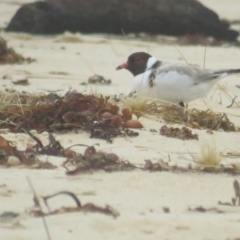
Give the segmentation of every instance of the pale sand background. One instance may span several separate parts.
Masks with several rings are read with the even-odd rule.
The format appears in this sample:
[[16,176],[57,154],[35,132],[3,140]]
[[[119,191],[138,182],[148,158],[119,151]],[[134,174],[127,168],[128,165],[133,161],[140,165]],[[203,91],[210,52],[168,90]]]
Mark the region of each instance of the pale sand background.
[[[229,202],[233,195],[232,183],[235,177],[225,175],[157,172],[153,173],[137,171],[113,173],[100,172],[69,177],[65,175],[65,170],[61,167],[55,170],[30,170],[17,167],[15,168],[0,168],[0,212],[11,211],[22,213],[32,206],[32,193],[26,181],[26,176],[30,177],[39,195],[47,195],[59,190],[67,190],[75,192],[83,203],[91,202],[101,206],[108,204],[115,208],[120,213],[120,217],[115,220],[108,216],[97,214],[88,214],[78,213],[58,215],[46,218],[53,239],[182,239],[232,239],[240,238],[240,208],[222,207],[217,205],[218,200]],[[38,62],[28,65],[0,66],[0,76],[8,75],[9,79],[1,81],[1,89],[17,87],[11,84],[12,79],[17,79],[27,76],[30,82],[30,86],[21,86],[16,89],[32,92],[44,92],[44,89],[51,90],[62,90],[63,94],[70,88],[88,93],[92,91],[107,94],[129,93],[132,85],[132,76],[126,71],[115,71],[116,66],[125,61],[130,52],[141,50],[149,52],[160,59],[167,61],[183,61],[173,46],[137,40],[126,40],[115,37],[109,37],[98,35],[65,34],[56,36],[33,36],[25,34],[2,33],[1,36],[8,40],[8,44],[24,55],[30,57],[36,58]],[[192,130],[199,134],[201,141],[183,141],[164,137],[150,132],[150,128],[158,130],[165,123],[142,118],[145,129],[139,131],[140,136],[136,138],[115,138],[112,145],[102,140],[90,139],[88,133],[79,133],[55,134],[56,138],[67,147],[75,143],[93,144],[100,143],[99,149],[108,152],[114,152],[124,159],[140,165],[144,165],[144,159],[150,159],[156,161],[161,158],[166,160],[169,153],[173,162],[182,165],[187,165],[191,159],[187,151],[198,153],[202,142],[210,142],[215,141],[220,152],[225,153],[239,150],[240,140],[240,133],[232,133],[216,132],[212,135],[208,135],[205,130]],[[42,220],[23,215],[17,220],[18,224],[6,224],[0,223],[0,239],[9,240],[15,239],[24,240],[47,239],[43,226]],[[206,68],[239,68],[240,48],[226,45],[221,47],[207,47]],[[240,126],[240,111],[238,107],[226,108],[230,103],[224,95],[216,87],[204,101],[200,100],[191,103],[190,107],[206,109],[206,105],[215,111],[226,112],[234,123]],[[202,0],[205,4],[218,12],[222,18],[234,20],[239,18],[239,1],[235,0],[210,1]],[[177,46],[189,63],[203,65],[204,46]],[[0,27],[4,27],[19,6],[16,2],[20,3],[31,2],[23,0],[9,0],[4,3],[0,2]],[[79,84],[87,80],[89,76],[94,75],[92,71],[111,79],[113,83],[109,86],[100,86],[84,87]],[[231,96],[240,95],[240,90],[234,86],[240,84],[238,75],[220,81]],[[191,213],[187,211],[188,207],[196,206],[211,207],[217,207],[228,212],[223,214],[211,213]],[[20,149],[32,140],[25,134],[1,134],[6,138],[17,142]],[[72,201],[65,197],[52,200],[59,206],[72,206]],[[59,166],[65,160],[60,158],[48,158]],[[52,75],[52,71],[63,71],[69,75]],[[42,142],[47,143],[47,133],[39,135]],[[165,214],[161,209],[165,206],[170,207],[170,214]],[[74,43],[65,41],[69,37],[77,41]],[[84,148],[76,148],[76,150],[82,152]],[[234,159],[235,162],[240,163],[240,159]],[[221,97],[223,104],[219,104]],[[230,162],[234,160],[225,159]]]

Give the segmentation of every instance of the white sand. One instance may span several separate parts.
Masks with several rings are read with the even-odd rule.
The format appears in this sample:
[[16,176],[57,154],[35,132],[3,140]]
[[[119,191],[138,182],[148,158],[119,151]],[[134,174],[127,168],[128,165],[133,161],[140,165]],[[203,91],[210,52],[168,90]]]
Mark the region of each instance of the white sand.
[[[65,169],[59,166],[64,160],[63,158],[48,158],[60,167],[55,170],[31,170],[19,167],[11,168],[0,168],[0,214],[5,211],[17,212],[23,214],[13,223],[0,223],[0,239],[7,240],[17,239],[30,240],[47,239],[41,219],[32,217],[23,213],[33,205],[32,198],[33,196],[25,177],[29,176],[37,192],[41,195],[51,194],[57,191],[66,190],[76,193],[83,204],[89,202],[102,206],[109,204],[121,214],[117,219],[99,214],[72,213],[48,217],[47,222],[53,239],[179,239],[235,239],[240,238],[240,208],[234,207],[219,206],[217,201],[230,202],[234,195],[232,183],[235,178],[240,181],[240,178],[223,174],[203,174],[156,172],[152,173],[138,171],[111,173],[99,172],[71,177],[65,175]],[[9,79],[0,81],[2,89],[10,88],[32,92],[44,92],[44,90],[62,90],[62,94],[71,88],[88,93],[92,91],[110,95],[131,92],[132,76],[126,71],[115,71],[116,66],[125,61],[130,52],[139,51],[148,51],[158,58],[167,61],[183,61],[173,46],[161,45],[152,42],[148,43],[139,40],[129,41],[97,35],[64,34],[56,36],[33,36],[25,34],[1,33],[3,37],[8,40],[8,44],[25,56],[36,58],[37,63],[11,66],[0,66],[0,76],[7,75]],[[201,141],[192,140],[186,141],[164,137],[149,131],[151,129],[159,130],[164,123],[155,120],[141,119],[145,129],[139,131],[140,135],[136,138],[115,138],[112,145],[102,140],[90,139],[88,133],[79,133],[55,134],[56,138],[66,147],[78,143],[91,144],[100,143],[98,149],[108,152],[114,152],[124,159],[142,166],[146,158],[155,161],[161,158],[167,161],[169,153],[173,163],[187,166],[191,158],[187,152],[199,153],[201,142],[216,142],[218,150],[224,154],[228,152],[239,151],[240,139],[240,133],[216,132],[212,135],[206,134],[206,130],[193,130],[194,133],[198,133]],[[206,68],[239,68],[240,50],[236,47],[230,47],[226,45],[221,47],[207,47]],[[228,113],[230,118],[236,125],[240,126],[240,112],[238,107],[226,108],[230,102],[217,86],[206,99],[193,102],[189,106],[201,109],[209,108],[215,111]],[[177,46],[191,64],[203,65],[204,46]],[[215,8],[223,18],[233,19],[233,14],[239,5],[237,1],[212,1],[201,1],[213,8],[215,2],[220,2]],[[87,79],[93,72],[112,80],[112,84],[108,86],[100,86],[84,87],[79,84]],[[220,81],[220,85],[224,87],[231,96],[240,95],[240,90],[234,86],[239,83],[239,76],[233,76]],[[0,15],[5,17],[0,19],[0,26],[10,19],[17,7],[15,4],[0,3]],[[33,141],[24,134],[1,133],[8,140],[15,140],[20,148]],[[216,207],[226,213],[204,213],[188,212],[188,208],[199,206],[209,208]],[[66,197],[59,197],[51,202],[51,207],[73,206],[73,202]],[[17,87],[11,83],[12,79],[17,79],[28,76],[30,85]],[[47,142],[47,133],[42,133],[39,138],[45,143]],[[162,207],[170,207],[170,214],[163,213]],[[54,75],[50,72],[66,72],[68,75]],[[75,148],[76,151],[83,152],[85,148]],[[77,42],[68,42],[69,37]],[[240,163],[240,158],[233,161]],[[17,1],[22,3],[31,1]],[[225,159],[229,162],[234,160]]]

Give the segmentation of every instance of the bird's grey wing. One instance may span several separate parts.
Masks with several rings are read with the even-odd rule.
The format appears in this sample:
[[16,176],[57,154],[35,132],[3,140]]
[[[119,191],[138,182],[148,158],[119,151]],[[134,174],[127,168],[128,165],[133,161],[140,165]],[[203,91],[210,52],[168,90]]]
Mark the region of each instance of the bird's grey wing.
[[211,70],[202,69],[194,66],[182,64],[162,63],[156,70],[155,68],[155,73],[156,75],[165,74],[169,72],[176,72],[180,75],[185,75],[189,77],[193,80],[194,83],[193,84],[214,79],[215,79]]
[[156,74],[167,73],[165,72],[174,71],[180,73],[178,74],[189,76],[194,82],[194,84],[196,84],[207,81],[211,81],[215,80],[231,75],[240,73],[240,69],[234,69],[218,70],[214,70],[204,69],[189,65],[181,64],[176,63],[178,64],[165,63],[161,62],[161,64],[156,70]]

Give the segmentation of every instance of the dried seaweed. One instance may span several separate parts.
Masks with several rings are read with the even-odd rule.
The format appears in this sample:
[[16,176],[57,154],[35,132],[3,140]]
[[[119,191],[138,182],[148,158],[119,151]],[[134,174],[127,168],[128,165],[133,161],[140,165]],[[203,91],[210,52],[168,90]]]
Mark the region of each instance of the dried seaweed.
[[164,213],[170,213],[170,208],[168,207],[163,207],[162,209]]
[[168,137],[176,138],[184,140],[194,139],[198,140],[198,134],[193,134],[192,131],[185,127],[179,128],[169,127],[165,125],[161,127],[160,132],[161,135]]
[[40,140],[29,131],[26,130],[26,131],[29,135],[31,137],[36,141],[36,145],[31,148],[30,147],[26,150],[29,152],[33,152],[37,154],[42,154],[56,156],[61,156],[66,157],[65,152],[59,141],[56,140],[54,136],[50,133],[49,134],[49,144],[45,146],[44,146]]
[[29,85],[29,83],[28,79],[20,79],[22,80],[13,81],[12,83],[16,85],[25,85],[23,86]]
[[226,173],[232,175],[240,175],[240,171],[232,167],[226,166],[221,165],[219,168],[203,168],[205,167],[199,168],[193,168],[191,164],[190,164],[186,167],[182,167],[177,165],[177,164],[172,165],[170,160],[167,162],[160,159],[158,162],[154,163],[150,160],[145,160],[145,165],[143,169],[144,170],[151,171],[160,171],[179,172],[193,172],[200,173],[198,172],[212,173],[216,173],[214,174],[221,173]]
[[170,165],[171,160],[170,160],[167,162],[163,161],[165,160],[160,159],[158,162],[154,163],[150,160],[145,160],[145,165],[143,169],[143,170],[147,170],[152,172],[153,171],[163,171],[180,172],[186,172],[193,171],[193,170],[189,164],[188,168],[183,167],[176,165],[178,164],[172,165]]
[[43,162],[39,160],[38,161],[37,155],[39,154],[58,155],[63,156],[63,154],[57,154],[56,146],[53,145],[53,139],[52,141],[53,136],[50,135],[50,144],[44,147],[41,142],[41,141],[35,137],[30,133],[29,133],[35,140],[37,139],[37,143],[36,145],[32,147],[28,147],[28,148],[22,151],[18,150],[15,146],[11,146],[11,143],[1,136],[0,137],[0,165],[4,165],[9,166],[9,162],[10,156],[14,156],[15,157],[19,160],[21,164],[28,166],[34,166],[34,168],[41,169],[54,169],[57,167],[52,164],[48,162]]
[[15,212],[10,211],[6,211],[0,214],[0,224],[14,223],[15,220],[16,222],[16,218],[18,218],[20,214]]
[[221,129],[227,132],[234,131],[239,131],[238,127],[237,127],[230,121],[228,117],[225,113],[221,113],[217,114],[212,112],[211,110],[201,111],[196,109],[192,109],[192,110],[188,112],[189,117],[190,121],[189,120],[190,124],[196,123],[201,127],[206,129],[217,130]]
[[204,213],[209,212],[218,213],[222,214],[220,213],[225,213],[224,211],[217,208],[205,208],[201,206],[200,207],[192,208],[188,208],[188,211],[193,212],[199,212]]
[[103,76],[98,75],[94,75],[94,76],[89,77],[88,82],[90,84],[98,84],[109,85],[111,84],[111,80],[110,79],[106,80]]
[[145,164],[144,168],[145,170],[156,171],[161,171],[163,170],[161,164],[159,162],[155,163],[154,163],[150,160],[145,160]]
[[[39,132],[46,131],[52,132],[53,131],[74,130],[81,129],[90,132],[90,137],[104,139],[111,142],[113,138],[120,135],[137,136],[138,134],[133,134],[133,132],[124,127],[125,116],[119,113],[119,107],[109,102],[109,97],[100,97],[93,95],[86,95],[73,91],[69,91],[63,96],[53,93],[46,95],[42,95],[20,94],[16,93],[10,94],[0,94],[0,128],[7,128],[11,131],[16,132],[21,132],[25,129],[36,130]],[[115,118],[121,119],[118,125],[115,124]],[[105,117],[106,113],[111,114],[107,120]]]
[[[170,122],[174,122],[175,120],[179,120],[183,121],[184,118],[186,118],[186,110],[183,108],[182,107],[171,104],[160,104],[154,101],[150,102],[146,105],[146,112],[154,114],[155,113],[156,113],[163,117],[163,119]],[[169,113],[169,117],[168,115]]]
[[[81,173],[83,173],[91,171],[102,170],[109,172],[116,171],[125,171],[132,170],[136,168],[136,166],[127,161],[120,160],[118,156],[116,154],[112,153],[105,153],[100,151],[96,151],[95,147],[94,146],[91,146],[87,147],[83,155],[82,154],[78,154],[74,157],[66,160],[63,165],[67,170],[66,174],[69,175],[73,175]],[[69,171],[68,167],[74,167],[74,169]]]
[[[80,201],[77,196],[73,193],[68,191],[61,191],[54,194],[46,196],[41,197],[43,200],[48,210],[48,212],[47,213],[43,212],[42,208],[40,208],[40,204],[38,200],[37,202],[35,196],[34,201],[35,205],[34,208],[30,210],[30,214],[34,215],[36,217],[40,217],[53,215],[66,213],[77,212],[82,212],[89,213],[87,212],[95,213],[99,213],[112,216],[112,217],[117,218],[120,214],[110,206],[106,204],[106,207],[99,207],[92,203],[89,203],[82,205]],[[72,198],[76,204],[76,207],[62,207],[56,210],[52,211],[51,211],[49,206],[48,204],[48,200],[59,195],[66,195]]]
[[165,122],[169,123],[173,123],[184,124],[190,127],[195,128],[201,129],[202,128],[217,131],[221,129],[227,132],[235,131],[239,131],[239,128],[234,125],[229,119],[225,113],[215,113],[209,109],[204,111],[196,109],[185,109],[181,107],[175,105],[169,104],[160,104],[155,101],[147,101],[146,99],[144,103],[142,100],[141,107],[141,111],[133,111],[133,113],[139,116],[143,116],[147,114],[162,117]]
[[100,121],[96,121],[91,125],[89,125],[90,134],[90,138],[94,138],[103,139],[107,140],[107,142],[112,143],[113,138],[115,138],[115,137],[123,134],[123,133],[120,128],[117,128],[113,126],[112,127],[111,120],[102,120]]
[[10,156],[14,156],[19,159],[22,164],[28,165],[32,165],[37,162],[35,160],[35,158],[31,155],[27,155],[25,151],[20,151],[15,147],[10,145],[10,142],[5,139],[1,136],[0,137],[0,151],[1,159],[0,164],[2,165],[7,164],[8,158]]
[[[36,144],[32,146],[28,146],[24,151],[20,151],[15,147],[10,145],[10,143],[2,137],[0,135],[0,165],[8,165],[9,156],[14,156],[19,159],[20,163],[31,167],[34,165],[34,169],[53,169],[57,167],[48,162],[43,162],[38,160],[37,156],[41,154],[42,155],[66,157],[68,159],[62,164],[67,170],[66,175],[74,175],[79,173],[83,173],[91,171],[102,170],[109,172],[116,171],[125,171],[132,170],[136,168],[136,166],[127,161],[121,160],[116,154],[112,153],[106,153],[96,150],[94,146],[89,146],[82,144],[77,144],[65,149],[62,146],[59,141],[58,142],[50,132],[49,135],[49,143],[44,146],[40,140],[30,132],[26,130],[30,137],[35,140]],[[84,154],[78,153],[70,149],[74,146],[82,146],[86,147]]]
[[30,63],[36,61],[35,59],[29,58],[25,58],[21,55],[15,52],[16,51],[12,48],[9,48],[8,49],[6,40],[4,40],[1,36],[0,39],[0,65],[3,64],[10,64],[21,63],[25,62]]

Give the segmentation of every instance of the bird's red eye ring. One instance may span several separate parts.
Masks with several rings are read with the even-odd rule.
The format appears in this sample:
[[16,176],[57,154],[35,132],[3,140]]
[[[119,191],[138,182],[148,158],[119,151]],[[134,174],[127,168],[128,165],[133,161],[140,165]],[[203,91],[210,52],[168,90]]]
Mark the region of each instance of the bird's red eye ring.
[[136,62],[140,62],[141,60],[141,58],[137,57],[136,60]]

